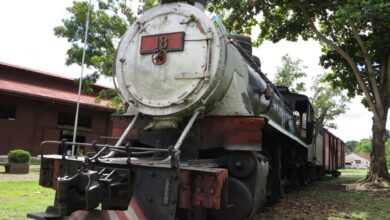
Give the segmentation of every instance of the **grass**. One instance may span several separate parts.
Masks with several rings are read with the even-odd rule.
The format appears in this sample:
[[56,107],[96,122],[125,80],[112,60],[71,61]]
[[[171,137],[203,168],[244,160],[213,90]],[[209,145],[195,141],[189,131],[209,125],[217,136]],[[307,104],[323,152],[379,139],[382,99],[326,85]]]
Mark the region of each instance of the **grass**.
[[[263,220],[278,219],[312,220],[321,219],[335,220],[350,219],[362,219],[366,220],[377,219],[390,219],[390,192],[356,191],[345,191],[345,184],[353,183],[366,175],[367,170],[347,169],[349,170],[342,170],[342,175],[338,178],[326,177],[323,181],[319,181],[305,187],[304,189],[288,193],[279,203],[272,207],[267,207],[258,217]],[[26,213],[31,212],[44,211],[47,206],[52,204],[54,197],[54,190],[40,187],[37,182],[39,166],[32,164],[31,173],[35,176],[33,181],[20,181],[0,179],[0,219],[26,219]],[[12,178],[19,178],[20,174]]]
[[341,170],[341,171],[343,175],[357,174],[362,175],[366,175],[368,171],[368,169],[345,169]]
[[342,171],[342,175],[338,178],[327,177],[323,181],[319,181],[307,186],[302,190],[295,191],[288,193],[282,201],[273,207],[267,207],[265,211],[260,214],[260,219],[311,219],[327,219],[331,220],[352,219],[379,219],[390,219],[390,192],[356,191],[346,191],[344,184],[348,184],[353,183],[362,178],[366,175],[367,170],[346,169]]
[[8,220],[9,219],[27,219],[25,215],[29,212],[37,212],[44,211],[48,205],[52,205],[54,198],[54,190],[45,188],[39,186],[38,181],[20,181],[18,182],[0,182],[0,219]]
[[0,165],[0,220],[6,220],[13,219],[17,220],[22,219],[27,219],[26,214],[29,212],[38,212],[45,211],[46,207],[52,204],[54,200],[55,190],[44,188],[39,186],[38,182],[40,167],[39,165],[30,165],[30,170],[29,174],[12,174],[4,173],[4,167]]

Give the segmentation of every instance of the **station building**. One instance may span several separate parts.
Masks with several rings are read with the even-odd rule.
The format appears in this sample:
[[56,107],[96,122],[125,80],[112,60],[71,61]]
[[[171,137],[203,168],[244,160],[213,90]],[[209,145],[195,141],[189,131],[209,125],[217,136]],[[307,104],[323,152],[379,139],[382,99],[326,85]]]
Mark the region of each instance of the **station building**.
[[[70,142],[73,138],[73,130],[77,99],[78,84],[72,79],[57,75],[0,62],[0,155],[7,155],[10,150],[15,149],[23,149],[28,151],[35,156],[41,154],[40,143],[45,140],[61,140],[66,137]],[[77,141],[84,142],[91,142],[96,139],[99,143],[106,143],[106,139],[101,137],[110,136],[112,125],[110,117],[114,110],[110,107],[108,100],[97,103],[95,99],[99,91],[106,88],[101,86],[93,85],[94,92],[90,94],[82,94],[80,98],[80,110],[77,137]],[[58,153],[58,146],[46,146],[43,153],[47,154]]]

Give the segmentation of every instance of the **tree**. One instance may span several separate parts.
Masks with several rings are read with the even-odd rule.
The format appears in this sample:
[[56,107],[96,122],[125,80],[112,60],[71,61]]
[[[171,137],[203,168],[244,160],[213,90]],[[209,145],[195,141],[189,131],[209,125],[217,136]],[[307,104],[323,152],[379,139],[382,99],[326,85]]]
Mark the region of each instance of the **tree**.
[[[106,76],[112,76],[112,66],[117,44],[119,43],[120,39],[127,29],[130,24],[134,22],[136,18],[130,8],[126,3],[126,1],[116,0],[97,0],[97,5],[92,4],[90,12],[90,22],[87,40],[85,61],[86,67],[92,67],[97,74],[93,78],[97,78],[100,74]],[[65,38],[72,43],[71,47],[67,52],[66,65],[75,64],[81,65],[83,47],[82,43],[85,33],[86,18],[88,9],[88,2],[74,1],[72,6],[66,9],[71,14],[70,18],[63,19],[63,25],[54,28],[54,33],[56,36]]]
[[306,91],[305,90],[305,83],[299,80],[302,78],[307,76],[303,69],[306,69],[306,66],[301,66],[302,60],[298,59],[296,60],[292,60],[290,56],[287,54],[281,58],[282,64],[282,66],[277,68],[277,72],[274,83],[278,86],[284,86],[288,87],[291,91],[297,93]]
[[[109,77],[113,75],[112,70],[117,45],[127,29],[136,19],[136,15],[132,11],[130,7],[129,1],[123,0],[97,0],[96,4],[92,4],[90,11],[90,24],[87,39],[85,63],[90,72],[87,76],[83,78],[83,91],[88,92],[92,89],[90,85],[98,80],[101,75]],[[66,9],[70,13],[70,17],[62,20],[63,24],[54,28],[54,34],[59,37],[65,38],[72,43],[71,48],[67,52],[66,65],[76,64],[81,65],[83,50],[83,41],[86,29],[86,23],[88,7],[88,2],[82,1],[74,1],[72,6]],[[124,105],[114,90],[102,90],[96,100],[99,101],[103,98],[109,98],[112,100],[111,104],[119,110]],[[156,4],[156,0],[145,0],[137,12],[140,13],[152,7]]]
[[353,151],[355,153],[365,154],[369,154],[371,152],[372,146],[372,139],[370,138],[366,138],[361,140],[356,144],[356,145]]
[[[337,116],[343,114],[347,109],[346,105],[349,101],[349,98],[342,94],[340,90],[332,87],[327,83],[321,81],[321,75],[317,75],[314,80],[311,90],[313,92],[313,96],[309,97],[314,108],[316,125],[314,131],[314,135],[313,140],[316,140],[319,133],[324,127],[333,128],[337,128],[333,121]],[[302,80],[308,75],[303,71],[306,67],[302,65],[302,59],[292,60],[290,56],[287,54],[282,57],[282,66],[279,67],[275,78],[275,84],[278,86],[287,86],[291,91],[296,93],[306,91],[305,84]]]
[[314,134],[314,140],[316,140],[319,133],[324,127],[333,128],[337,128],[337,125],[332,122],[338,116],[345,113],[347,109],[347,104],[351,100],[341,92],[339,88],[336,88],[323,81],[321,83],[321,75],[317,75],[314,80],[313,86],[311,88],[314,94],[310,99],[312,103],[315,110],[315,118],[316,122]]
[[358,141],[353,140],[351,141],[346,141],[345,143],[346,149],[346,153],[348,154],[352,152],[353,152],[354,149],[358,143]]
[[[378,184],[390,181],[390,176],[387,169],[385,154],[385,142],[384,138],[390,101],[390,2],[386,0],[313,0],[309,1],[301,0],[259,0],[255,1],[215,0],[216,8],[225,8],[225,12],[231,10],[226,16],[225,24],[234,32],[241,33],[246,33],[251,31],[254,25],[259,25],[261,31],[257,42],[261,43],[265,39],[277,42],[282,39],[293,41],[300,39],[306,40],[310,38],[316,39],[323,44],[323,54],[321,58],[321,64],[326,68],[330,68],[334,71],[325,78],[331,82],[333,86],[349,90],[347,94],[351,97],[362,94],[365,98],[364,102],[373,115],[373,145],[371,155],[372,165],[364,182],[369,184],[374,183]],[[254,22],[261,11],[263,20]]]

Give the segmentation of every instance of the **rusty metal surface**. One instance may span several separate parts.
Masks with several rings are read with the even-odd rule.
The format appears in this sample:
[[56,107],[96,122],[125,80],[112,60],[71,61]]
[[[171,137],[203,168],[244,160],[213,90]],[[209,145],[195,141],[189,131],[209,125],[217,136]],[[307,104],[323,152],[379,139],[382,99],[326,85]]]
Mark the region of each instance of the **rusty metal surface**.
[[227,182],[228,174],[228,170],[224,170],[218,173],[196,172],[192,173],[193,180],[193,184],[192,191],[193,189],[192,202],[193,207],[199,207],[215,209],[220,209],[223,202],[222,199],[227,197],[222,195],[227,192],[227,187],[224,187]]
[[59,160],[54,159],[50,158],[51,159],[47,158],[48,159],[43,158],[41,161],[41,165],[40,174],[39,183],[41,186],[51,188],[56,189],[57,185],[57,181],[59,174]]
[[209,145],[216,146],[237,146],[235,145],[243,146],[247,145],[252,146],[257,146],[261,145],[262,139],[262,129],[265,124],[265,119],[258,117],[205,117],[201,122],[201,135],[202,147],[205,147]]
[[[132,120],[133,116],[115,116],[115,115],[111,117],[112,124],[112,128],[111,135],[114,137],[120,137],[123,132],[128,124]],[[129,133],[127,137],[130,139],[139,139],[140,132],[150,123],[150,119],[146,117],[140,116],[133,128]]]

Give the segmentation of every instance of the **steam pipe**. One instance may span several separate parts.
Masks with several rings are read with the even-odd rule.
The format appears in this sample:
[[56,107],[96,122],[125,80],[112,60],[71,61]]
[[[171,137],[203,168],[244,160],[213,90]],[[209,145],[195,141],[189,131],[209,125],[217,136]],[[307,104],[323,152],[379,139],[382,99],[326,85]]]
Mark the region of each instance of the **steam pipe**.
[[[194,123],[197,118],[203,109],[204,108],[200,108],[196,110],[187,124],[184,130],[180,136],[178,140],[174,146],[173,149],[174,151],[178,151],[180,148],[184,140],[188,134]],[[162,160],[162,162],[166,162],[170,160],[171,158],[171,156],[169,156],[166,159]]]
[[[115,143],[114,147],[119,147],[123,142],[127,136],[130,131],[133,127],[138,118],[140,113],[138,111],[129,125],[123,133],[116,144]],[[102,156],[102,158],[107,158],[111,157],[115,155],[115,151],[112,151],[112,150],[106,155]]]

